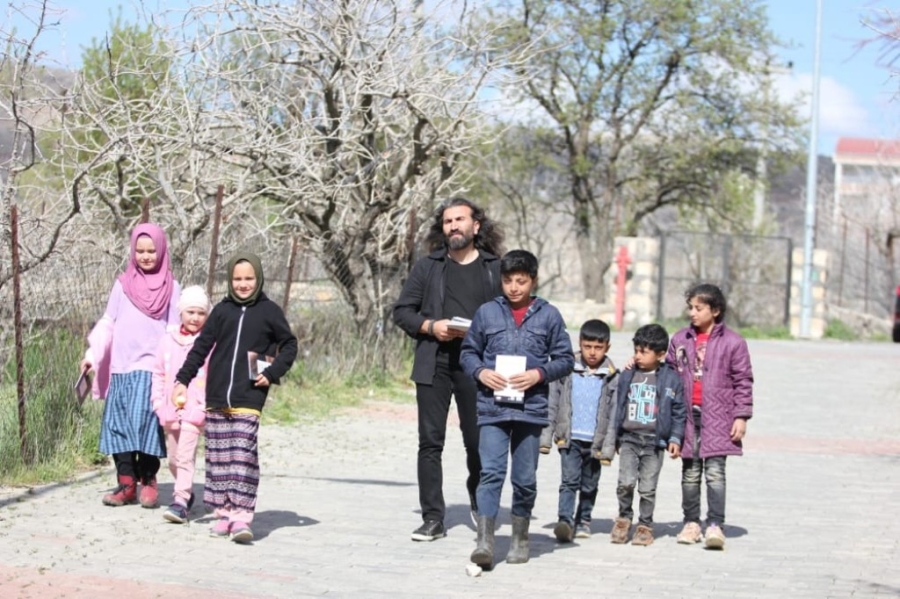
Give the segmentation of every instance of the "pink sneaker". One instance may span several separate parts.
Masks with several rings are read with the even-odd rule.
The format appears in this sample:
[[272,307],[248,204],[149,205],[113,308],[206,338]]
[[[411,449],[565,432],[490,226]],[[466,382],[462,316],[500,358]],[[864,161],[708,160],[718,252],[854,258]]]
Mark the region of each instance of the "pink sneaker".
[[677,535],[676,539],[679,544],[692,544],[699,543],[703,539],[700,525],[695,522],[686,522],[681,532]]
[[231,524],[231,540],[236,543],[241,544],[249,544],[253,539],[253,534],[249,525],[243,522],[235,522]]
[[231,529],[231,522],[226,518],[221,518],[216,521],[210,529],[210,536],[221,538],[226,538],[229,536]]
[[705,547],[712,549],[723,549],[725,544],[726,539],[723,531],[718,525],[712,524],[707,527],[705,538]]

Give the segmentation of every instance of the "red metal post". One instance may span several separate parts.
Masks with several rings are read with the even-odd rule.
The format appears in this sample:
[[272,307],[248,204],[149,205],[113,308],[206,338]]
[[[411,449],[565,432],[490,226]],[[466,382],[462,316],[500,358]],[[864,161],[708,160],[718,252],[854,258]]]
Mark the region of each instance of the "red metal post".
[[615,316],[615,325],[617,329],[622,330],[624,318],[625,292],[627,270],[628,266],[631,262],[626,245],[620,246],[615,259],[618,269],[616,283]]

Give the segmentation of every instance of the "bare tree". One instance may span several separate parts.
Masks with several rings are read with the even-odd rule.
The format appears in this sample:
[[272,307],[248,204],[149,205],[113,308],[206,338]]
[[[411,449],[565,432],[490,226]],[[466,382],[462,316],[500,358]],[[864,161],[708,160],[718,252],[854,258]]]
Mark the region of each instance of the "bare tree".
[[[66,99],[66,73],[51,67],[37,49],[39,38],[56,25],[54,19],[57,12],[48,1],[32,2],[25,1],[8,3],[6,18],[0,24],[0,42],[5,50],[0,55],[0,218],[3,249],[0,254],[0,290],[13,276],[8,259],[10,255],[10,208],[16,206],[19,214],[21,261],[19,275],[37,267],[47,261],[60,242],[65,227],[79,211],[79,197],[68,195],[64,184],[45,163],[58,137]],[[14,23],[24,24],[21,31],[15,29]]]
[[[484,30],[478,35],[468,29],[470,14],[463,10],[453,22],[432,20],[417,0],[345,0],[266,4],[245,0],[218,0],[191,8],[182,22],[167,24],[162,17],[153,22],[162,42],[146,42],[141,53],[106,53],[111,58],[102,77],[81,77],[76,103],[83,126],[103,133],[99,136],[71,135],[70,142],[95,159],[85,183],[92,196],[91,213],[111,223],[121,236],[133,216],[124,208],[140,194],[154,197],[153,219],[170,227],[176,253],[184,254],[206,227],[212,195],[220,183],[227,188],[224,209],[233,238],[262,237],[278,240],[297,235],[326,269],[361,325],[369,329],[385,312],[406,257],[411,212],[427,214],[438,196],[448,193],[460,170],[460,157],[481,139],[479,96],[492,71],[496,36]],[[153,76],[153,83],[132,94],[123,84],[140,74]],[[465,8],[465,3],[442,3],[434,9]]]

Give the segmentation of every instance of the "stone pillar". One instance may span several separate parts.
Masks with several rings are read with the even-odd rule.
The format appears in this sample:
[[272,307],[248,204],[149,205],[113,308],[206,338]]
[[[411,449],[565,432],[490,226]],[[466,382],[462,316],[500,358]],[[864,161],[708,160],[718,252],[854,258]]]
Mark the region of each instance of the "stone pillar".
[[[815,249],[813,253],[813,262],[811,276],[812,290],[812,313],[810,321],[810,337],[814,339],[821,339],[824,335],[826,324],[826,305],[825,301],[829,256],[828,251],[821,249]],[[804,258],[803,248],[794,248],[792,255],[792,263],[790,297],[790,332],[793,337],[799,337],[802,306],[802,289]]]

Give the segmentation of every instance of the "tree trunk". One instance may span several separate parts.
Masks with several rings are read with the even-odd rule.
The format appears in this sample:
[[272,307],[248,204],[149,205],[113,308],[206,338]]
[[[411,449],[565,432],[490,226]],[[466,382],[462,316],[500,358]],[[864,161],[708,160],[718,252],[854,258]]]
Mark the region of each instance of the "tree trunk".
[[[575,235],[581,266],[584,299],[594,300],[601,303],[606,301],[606,288],[603,277],[612,260],[615,225],[609,216],[614,194],[607,187],[599,206],[592,192],[592,183],[586,175],[580,175],[576,168],[570,170],[572,181],[572,197],[575,209]],[[585,160],[576,158],[572,164]]]

